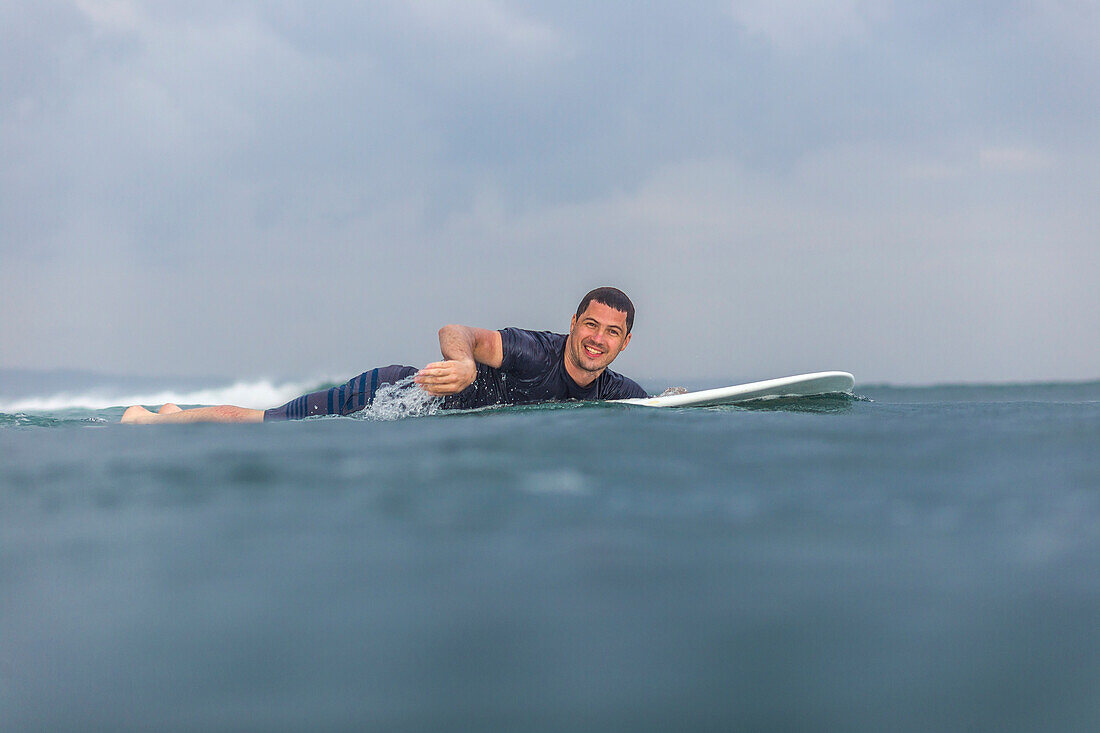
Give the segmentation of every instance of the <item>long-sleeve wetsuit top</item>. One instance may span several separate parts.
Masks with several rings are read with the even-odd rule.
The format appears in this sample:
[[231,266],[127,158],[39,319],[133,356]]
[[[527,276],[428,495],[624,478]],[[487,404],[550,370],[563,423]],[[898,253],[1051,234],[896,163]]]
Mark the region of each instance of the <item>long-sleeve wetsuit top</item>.
[[[500,404],[527,404],[541,402],[571,400],[609,400],[649,396],[636,382],[608,369],[586,387],[578,386],[565,369],[564,358],[566,335],[549,332],[507,328],[501,330],[503,357],[500,369],[478,363],[475,382],[461,392],[444,398],[444,409],[469,409]],[[364,372],[343,385],[305,395],[276,408],[265,411],[264,420],[296,419],[318,415],[336,414],[347,415],[363,409],[371,404],[379,387],[397,382],[415,374],[419,370],[410,366],[392,365]]]

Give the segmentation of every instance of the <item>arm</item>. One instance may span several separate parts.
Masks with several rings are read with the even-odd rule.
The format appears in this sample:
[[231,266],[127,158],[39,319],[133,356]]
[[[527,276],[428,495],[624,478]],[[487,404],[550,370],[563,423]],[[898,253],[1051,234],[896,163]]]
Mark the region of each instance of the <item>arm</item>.
[[500,332],[458,325],[448,325],[439,330],[440,349],[445,361],[429,364],[417,374],[415,381],[426,391],[434,395],[446,395],[459,393],[475,381],[477,374],[476,365],[480,363],[498,369],[503,361],[503,346]]

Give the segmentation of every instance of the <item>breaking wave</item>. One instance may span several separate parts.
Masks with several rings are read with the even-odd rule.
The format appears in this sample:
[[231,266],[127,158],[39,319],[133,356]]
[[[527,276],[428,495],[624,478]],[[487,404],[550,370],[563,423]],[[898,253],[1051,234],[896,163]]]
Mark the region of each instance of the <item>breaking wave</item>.
[[60,392],[44,395],[0,399],[0,413],[49,412],[71,409],[99,410],[113,407],[134,405],[157,406],[170,402],[185,405],[211,405],[228,404],[259,409],[264,409],[280,405],[295,397],[331,384],[319,384],[318,380],[294,382],[275,382],[263,379],[248,381],[242,380],[226,385],[186,390],[168,388],[133,392],[107,388],[94,388],[78,392]]

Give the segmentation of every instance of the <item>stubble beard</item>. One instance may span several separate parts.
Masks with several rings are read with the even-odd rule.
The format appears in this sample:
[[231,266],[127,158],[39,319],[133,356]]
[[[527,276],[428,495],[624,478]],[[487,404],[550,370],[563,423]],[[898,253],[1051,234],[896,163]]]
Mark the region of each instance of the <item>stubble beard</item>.
[[[570,359],[573,366],[582,371],[589,374],[599,374],[607,368],[607,364],[596,366],[589,366],[585,364],[584,360],[586,356],[583,345],[578,341],[571,338],[571,347],[569,350]],[[607,351],[600,356],[606,357]]]

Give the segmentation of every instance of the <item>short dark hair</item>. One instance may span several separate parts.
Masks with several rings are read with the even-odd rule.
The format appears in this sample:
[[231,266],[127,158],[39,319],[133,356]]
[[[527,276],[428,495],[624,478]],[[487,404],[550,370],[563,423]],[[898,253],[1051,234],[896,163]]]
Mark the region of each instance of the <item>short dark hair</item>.
[[614,287],[605,286],[594,289],[584,296],[577,309],[576,315],[579,319],[593,300],[614,309],[626,313],[626,329],[628,334],[631,332],[634,320],[635,310],[631,301],[625,293]]

